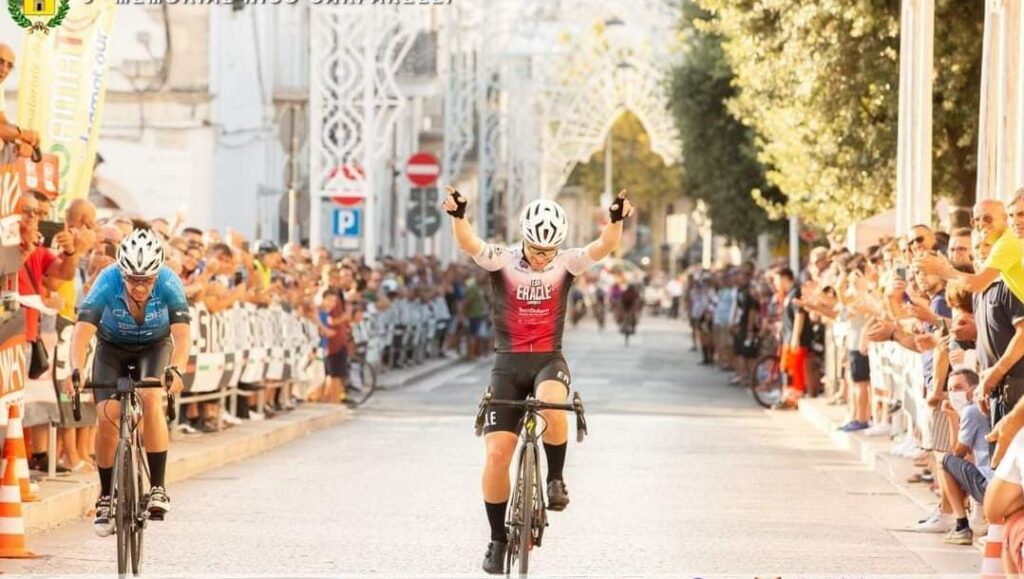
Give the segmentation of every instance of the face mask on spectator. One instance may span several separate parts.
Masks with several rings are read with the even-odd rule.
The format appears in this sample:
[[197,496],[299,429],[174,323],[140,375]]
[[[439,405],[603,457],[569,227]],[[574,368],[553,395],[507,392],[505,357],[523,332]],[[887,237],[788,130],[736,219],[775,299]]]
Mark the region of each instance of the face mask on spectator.
[[949,400],[954,409],[959,413],[969,404],[967,391],[951,391],[949,394]]

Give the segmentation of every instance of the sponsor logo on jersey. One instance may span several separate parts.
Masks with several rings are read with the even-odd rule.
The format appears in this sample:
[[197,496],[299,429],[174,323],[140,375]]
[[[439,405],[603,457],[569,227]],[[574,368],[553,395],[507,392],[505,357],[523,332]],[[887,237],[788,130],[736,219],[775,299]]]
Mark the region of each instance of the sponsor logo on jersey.
[[518,285],[516,292],[517,300],[535,304],[551,299],[552,286],[545,286],[540,279],[530,280],[530,285]]

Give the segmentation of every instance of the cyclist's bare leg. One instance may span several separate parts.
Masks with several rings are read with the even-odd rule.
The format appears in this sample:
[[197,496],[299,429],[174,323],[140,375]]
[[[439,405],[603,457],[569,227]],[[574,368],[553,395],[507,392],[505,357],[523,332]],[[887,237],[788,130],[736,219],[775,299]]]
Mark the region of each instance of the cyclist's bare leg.
[[[566,444],[568,437],[568,426],[566,412],[558,410],[545,410],[540,412],[548,425],[543,435],[543,440],[546,445],[557,445]],[[555,380],[547,380],[537,385],[537,399],[549,403],[563,404],[567,402],[568,396],[568,389],[562,382]]]
[[518,438],[516,434],[508,432],[492,432],[485,435],[486,458],[482,480],[482,485],[484,500],[489,503],[502,503],[508,501],[510,494],[510,487],[509,470]]
[[113,468],[114,456],[118,440],[120,413],[120,402],[115,400],[107,400],[97,404],[97,418],[98,426],[96,438],[96,458],[97,466],[103,468]]
[[[548,508],[555,511],[563,511],[569,503],[564,474],[564,467],[566,459],[568,432],[568,420],[565,412],[557,410],[546,410],[541,413],[547,425],[543,435],[544,449],[547,462],[547,471],[546,475],[548,500]],[[542,401],[557,404],[564,404],[568,397],[568,387],[558,380],[545,380],[537,386],[537,398]]]
[[166,405],[166,400],[163,389],[139,389],[138,394],[141,400],[144,415],[143,420],[143,440],[146,451],[152,453],[168,451],[169,443],[169,434],[166,420],[164,416]]
[[165,489],[166,480],[167,451],[169,447],[169,431],[165,415],[167,400],[164,389],[145,389],[138,392],[143,410],[142,433],[149,473],[150,489],[148,508],[152,518],[163,521],[163,516],[171,509]]

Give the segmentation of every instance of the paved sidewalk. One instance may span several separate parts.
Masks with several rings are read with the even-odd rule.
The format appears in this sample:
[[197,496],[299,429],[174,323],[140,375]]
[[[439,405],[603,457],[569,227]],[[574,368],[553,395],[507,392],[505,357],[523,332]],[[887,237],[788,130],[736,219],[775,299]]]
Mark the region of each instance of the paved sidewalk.
[[[932,510],[938,502],[938,498],[929,488],[928,484],[906,482],[908,477],[920,471],[909,458],[894,455],[890,452],[894,442],[888,437],[868,437],[860,433],[848,433],[837,430],[847,420],[846,407],[828,405],[826,398],[811,399],[802,399],[799,404],[799,413],[808,423],[827,436],[833,445],[853,453],[863,464],[882,477],[900,493],[918,507],[922,517]],[[975,535],[974,547],[953,546],[942,543],[943,534],[925,534],[909,531],[917,520],[912,518],[901,524],[901,537],[913,537],[915,542],[936,552],[960,552],[962,556],[951,559],[953,572],[963,572],[965,562],[976,561],[977,569],[980,570],[982,544],[980,535]]]

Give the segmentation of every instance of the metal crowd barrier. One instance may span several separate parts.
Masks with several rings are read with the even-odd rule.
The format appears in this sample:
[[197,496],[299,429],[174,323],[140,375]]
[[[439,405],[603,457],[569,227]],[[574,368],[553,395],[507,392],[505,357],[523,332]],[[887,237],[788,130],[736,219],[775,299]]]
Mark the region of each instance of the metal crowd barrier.
[[379,371],[409,367],[440,356],[444,338],[447,334],[452,317],[443,299],[439,298],[429,303],[401,299],[395,300],[388,309],[379,312],[375,308],[365,313],[361,321],[353,325],[353,339],[358,350],[365,348],[367,362],[374,365]]
[[[899,402],[900,409],[892,414],[893,434],[911,431],[916,427],[922,428],[931,422],[922,413],[931,413],[926,403],[921,353],[911,351],[894,342],[880,342],[869,345],[869,360],[871,372],[871,386],[874,391],[886,393],[885,403],[890,406],[895,402]],[[837,388],[846,366],[845,360],[847,347],[846,340],[847,325],[836,323],[826,341],[826,376]]]
[[[213,315],[201,304],[190,306],[192,347],[189,361],[183,376],[185,387],[183,394],[175,399],[180,414],[180,406],[198,402],[219,401],[228,412],[236,413],[240,397],[256,393],[258,407],[262,408],[267,387],[285,384],[311,385],[324,375],[321,358],[317,356],[320,340],[317,324],[293,314],[280,306],[261,307],[240,303]],[[70,378],[70,327],[59,334],[53,362],[53,370],[57,381]],[[91,347],[85,373],[91,373]]]

